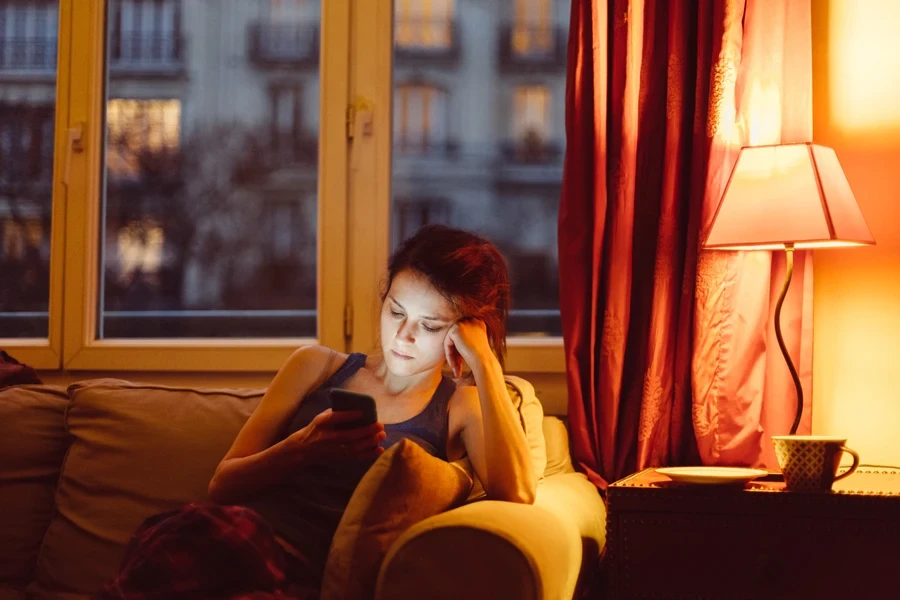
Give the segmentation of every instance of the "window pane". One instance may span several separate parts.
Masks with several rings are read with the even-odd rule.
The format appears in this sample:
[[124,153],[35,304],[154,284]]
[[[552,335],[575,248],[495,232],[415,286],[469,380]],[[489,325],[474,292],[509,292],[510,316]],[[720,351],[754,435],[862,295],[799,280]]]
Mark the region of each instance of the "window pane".
[[[569,0],[506,0],[486,3],[478,0],[394,0],[394,146],[392,188],[392,243],[394,247],[424,224],[435,221],[476,231],[494,241],[508,259],[512,286],[511,335],[561,335],[558,298],[557,217],[562,174],[564,134],[565,51],[568,33]],[[446,32],[445,39],[434,32]]]
[[98,330],[98,338],[269,337],[316,337],[316,249],[319,25],[321,4],[316,0],[235,0],[208,2],[181,0],[108,0],[107,27],[108,36],[105,183]]
[[52,183],[58,26],[58,1],[17,0],[0,3],[0,338],[48,338],[48,318]]

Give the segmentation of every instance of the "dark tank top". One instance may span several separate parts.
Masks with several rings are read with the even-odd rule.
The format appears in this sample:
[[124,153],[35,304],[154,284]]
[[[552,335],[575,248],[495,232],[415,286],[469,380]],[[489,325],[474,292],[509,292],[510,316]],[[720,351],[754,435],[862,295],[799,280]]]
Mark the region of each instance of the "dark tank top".
[[[323,570],[333,535],[354,490],[365,473],[375,460],[332,461],[309,465],[293,476],[285,475],[284,483],[266,489],[265,493],[243,504],[255,510],[272,525],[275,533],[304,554],[310,562]],[[437,389],[426,407],[419,414],[403,422],[385,425],[386,438],[381,444],[385,449],[404,438],[410,439],[435,456],[446,460],[446,449],[449,426],[448,404],[456,386],[450,378],[443,377]],[[337,371],[320,386],[311,392],[301,404],[286,431],[286,437],[308,425],[316,415],[330,407],[329,389],[339,388],[365,364],[366,354],[352,353]]]

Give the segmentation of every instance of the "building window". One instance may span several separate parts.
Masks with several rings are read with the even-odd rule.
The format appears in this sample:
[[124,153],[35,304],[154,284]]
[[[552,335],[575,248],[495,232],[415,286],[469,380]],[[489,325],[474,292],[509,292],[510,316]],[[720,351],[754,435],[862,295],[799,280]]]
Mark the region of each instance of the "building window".
[[272,152],[273,165],[285,165],[295,163],[315,163],[318,150],[316,137],[304,126],[303,97],[303,88],[297,84],[290,85],[280,84],[270,87],[270,107],[269,128],[270,148]]
[[431,151],[437,151],[446,148],[447,142],[448,116],[449,117],[446,91],[433,86],[424,84],[408,84],[395,87],[395,146],[399,152],[425,153]]
[[269,0],[267,6],[267,13],[269,22],[273,24],[283,24],[302,23],[318,20],[318,6],[310,0]]
[[512,33],[512,49],[514,54],[524,56],[547,53],[553,51],[554,35],[551,0],[515,0]]
[[395,221],[392,228],[392,232],[395,238],[393,247],[397,247],[399,243],[413,234],[423,226],[432,223],[452,224],[452,209],[451,202],[445,198],[401,198],[394,199],[393,217]]
[[0,104],[0,184],[20,184],[28,182],[48,181],[52,175],[53,154],[54,106],[36,106]]
[[453,32],[455,5],[454,0],[395,0],[395,45],[402,48],[446,49],[451,46],[453,39]]
[[166,161],[180,150],[181,126],[181,101],[176,99],[109,99],[107,107],[108,141],[106,158],[108,175],[113,179],[130,179],[139,178],[147,168],[152,168],[158,161]]
[[268,256],[269,260],[282,261],[288,261],[296,255],[296,236],[300,233],[297,221],[296,205],[285,202],[269,203],[265,208],[263,229],[266,235]]
[[302,130],[301,122],[302,116],[301,94],[299,86],[279,86],[271,88],[271,125],[272,147],[275,152],[283,156],[293,156],[297,143],[300,139]]
[[128,67],[171,66],[181,61],[181,30],[182,8],[180,0],[112,0],[109,7],[110,47],[110,58],[113,66]]
[[0,3],[0,71],[16,70],[35,71],[53,71],[56,66],[58,31],[57,21],[58,9],[57,3],[45,2],[25,2],[19,1]]
[[521,86],[516,88],[514,94],[512,130],[515,143],[523,144],[545,144],[550,138],[549,109],[549,89],[544,86],[536,85],[534,86]]
[[309,0],[268,0],[261,22],[256,26],[255,37],[251,51],[256,53],[256,59],[265,62],[292,62],[317,61],[318,53],[318,4]]

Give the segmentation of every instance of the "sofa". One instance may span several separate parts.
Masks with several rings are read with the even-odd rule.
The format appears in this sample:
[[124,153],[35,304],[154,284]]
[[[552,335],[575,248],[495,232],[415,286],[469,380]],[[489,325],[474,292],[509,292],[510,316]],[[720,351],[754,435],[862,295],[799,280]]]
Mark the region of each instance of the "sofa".
[[[110,379],[94,379],[64,387],[37,385],[14,386],[0,391],[0,600],[42,599],[83,600],[115,574],[131,532],[148,516],[189,503],[206,500],[208,481],[236,435],[261,398],[265,390],[172,387]],[[534,398],[541,430],[527,432],[532,450],[544,462],[535,505],[520,505],[481,499],[476,489],[463,505],[415,524],[394,541],[381,564],[375,596],[380,599],[444,598],[489,599],[558,599],[578,596],[598,561],[605,542],[605,504],[593,486],[572,468],[562,402],[557,399],[542,415],[540,402]],[[522,407],[535,390],[525,381],[507,385]]]

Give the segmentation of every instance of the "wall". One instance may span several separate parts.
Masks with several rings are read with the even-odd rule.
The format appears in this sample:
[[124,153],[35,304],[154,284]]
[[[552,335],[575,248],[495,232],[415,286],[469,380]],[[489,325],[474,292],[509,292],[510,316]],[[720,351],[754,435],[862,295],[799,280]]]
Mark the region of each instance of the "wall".
[[900,4],[894,0],[813,0],[814,103],[814,141],[834,148],[877,243],[875,247],[817,251],[815,258],[815,316],[813,433],[847,435],[849,445],[860,452],[863,463],[900,465],[900,310],[900,45],[896,44],[900,21]]

